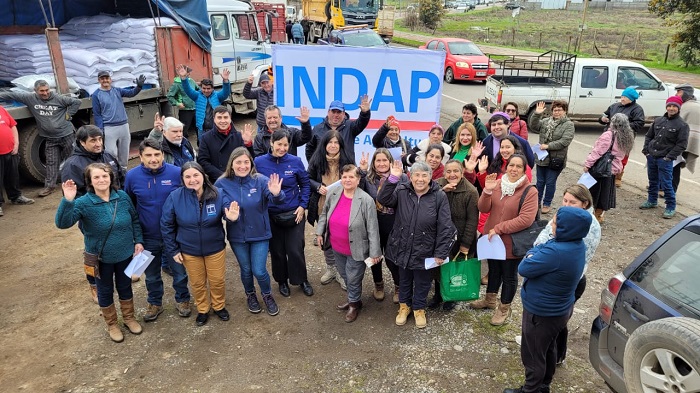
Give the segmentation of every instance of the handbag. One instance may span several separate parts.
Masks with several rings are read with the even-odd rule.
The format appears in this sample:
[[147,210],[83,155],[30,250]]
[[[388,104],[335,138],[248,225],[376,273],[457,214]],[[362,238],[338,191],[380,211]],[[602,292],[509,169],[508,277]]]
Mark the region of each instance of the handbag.
[[612,141],[610,147],[592,166],[588,171],[590,175],[596,178],[604,178],[612,176],[612,163],[614,158],[612,153],[612,149],[614,145],[615,139],[615,134],[613,133]]
[[[512,242],[512,254],[517,257],[523,257],[532,247],[537,237],[547,224],[547,220],[540,220],[540,214],[538,210],[535,220],[529,227],[521,231],[510,234]],[[519,202],[518,209],[518,216],[520,213],[521,207],[530,188],[535,186],[530,184],[524,191]]]
[[270,216],[272,221],[277,225],[281,227],[288,228],[294,227],[297,225],[296,220],[296,215],[295,210],[291,210],[293,211],[284,212],[276,214]]
[[556,171],[562,170],[564,167],[565,161],[563,158],[557,157],[550,157],[549,165],[549,169]]
[[112,230],[115,221],[118,202],[116,199],[111,224],[101,248],[98,254],[94,254],[86,251],[83,252],[84,260],[84,270],[86,275],[97,278],[101,278],[99,270],[99,264],[101,261],[101,256],[105,246],[108,238]]
[[480,282],[481,262],[476,258],[466,259],[466,255],[459,253],[453,262],[447,263],[440,266],[440,292],[444,301],[465,301],[479,299]]

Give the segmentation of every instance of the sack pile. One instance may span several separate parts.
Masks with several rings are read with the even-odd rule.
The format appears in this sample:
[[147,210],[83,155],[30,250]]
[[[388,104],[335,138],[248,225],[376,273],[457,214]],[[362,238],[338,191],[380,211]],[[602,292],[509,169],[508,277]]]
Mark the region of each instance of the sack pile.
[[[98,88],[97,73],[103,69],[112,72],[112,85],[118,87],[127,87],[136,85],[134,81],[140,74],[146,75],[146,82],[158,86],[158,75],[155,55],[154,20],[149,18],[139,19],[105,15],[99,15],[88,17],[75,17],[61,27],[60,38],[67,75],[75,80],[80,87],[91,94]],[[12,36],[0,36],[0,79],[10,79],[27,75],[52,73],[51,65],[45,35],[16,35]],[[161,17],[159,23],[163,26],[176,26],[176,22],[169,18]]]

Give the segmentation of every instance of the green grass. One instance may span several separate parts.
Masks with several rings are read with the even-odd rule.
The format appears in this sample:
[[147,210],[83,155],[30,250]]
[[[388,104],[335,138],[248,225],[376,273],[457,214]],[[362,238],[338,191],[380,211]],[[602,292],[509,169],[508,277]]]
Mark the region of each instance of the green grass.
[[396,37],[393,37],[391,42],[397,44],[413,47],[418,47],[425,44],[425,43],[420,41],[409,39],[398,37],[394,36]]

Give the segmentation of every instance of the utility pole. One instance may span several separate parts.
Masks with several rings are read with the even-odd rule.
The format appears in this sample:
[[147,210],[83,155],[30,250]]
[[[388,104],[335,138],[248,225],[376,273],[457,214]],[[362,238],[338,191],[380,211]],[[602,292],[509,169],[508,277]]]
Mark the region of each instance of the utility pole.
[[580,27],[579,28],[579,36],[576,47],[576,51],[578,52],[581,46],[582,39],[583,37],[583,33],[585,28],[588,4],[589,0],[583,0],[584,6],[583,12],[582,23]]

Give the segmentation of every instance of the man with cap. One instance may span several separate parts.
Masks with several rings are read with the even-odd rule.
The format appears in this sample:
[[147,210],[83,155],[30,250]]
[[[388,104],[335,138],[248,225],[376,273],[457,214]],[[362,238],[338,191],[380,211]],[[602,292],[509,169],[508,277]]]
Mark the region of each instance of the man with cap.
[[100,86],[92,95],[92,106],[95,125],[104,131],[104,147],[105,151],[116,157],[119,163],[124,170],[127,168],[131,138],[127,114],[122,99],[124,97],[134,97],[141,91],[146,79],[145,75],[141,75],[137,78],[135,87],[127,88],[120,88],[111,86],[111,75],[109,71],[100,71],[98,74],[98,79]]
[[680,173],[682,167],[687,167],[690,172],[694,173],[696,161],[700,155],[700,104],[694,95],[694,88],[689,84],[685,83],[676,86],[676,95],[682,98],[683,103],[680,113],[680,117],[689,125],[689,132],[688,145],[686,151],[681,154],[684,162],[674,165],[672,186],[676,192],[680,182]]
[[300,107],[300,116],[295,118],[301,123],[301,129],[288,126],[282,122],[282,117],[280,108],[275,105],[269,105],[265,110],[266,125],[256,135],[253,145],[254,157],[257,157],[266,154],[270,151],[270,147],[271,137],[274,132],[281,129],[287,132],[289,136],[289,148],[288,153],[296,156],[298,147],[309,142],[312,135],[312,128],[309,121],[310,115],[310,110],[306,107]]
[[[180,77],[176,76],[172,85],[166,95],[170,104],[178,108],[178,119],[183,125],[183,134],[184,138],[189,138],[189,131],[195,124],[195,102],[186,95],[182,86],[182,81]],[[189,84],[191,89],[195,91],[199,89],[193,79],[189,78],[192,68],[185,66]]]
[[43,189],[38,193],[38,197],[45,197],[55,191],[59,173],[59,166],[71,153],[75,139],[74,133],[75,129],[70,119],[79,110],[81,103],[79,99],[64,95],[56,94],[50,91],[50,86],[46,80],[37,80],[34,85],[34,93],[9,91],[0,93],[0,100],[12,100],[23,103],[35,119],[40,136],[45,138],[46,175]]
[[666,102],[666,113],[662,116],[655,119],[646,134],[642,152],[647,158],[647,172],[649,183],[647,200],[638,207],[642,209],[651,209],[657,207],[658,193],[660,188],[664,193],[666,208],[662,217],[668,219],[672,218],[675,214],[676,203],[675,192],[672,185],[673,162],[688,146],[689,126],[679,115],[683,102],[680,96],[670,96]]
[[313,135],[311,140],[306,144],[305,153],[308,162],[311,158],[315,151],[322,136],[330,130],[337,130],[343,138],[345,143],[344,147],[350,158],[355,162],[355,139],[367,126],[370,120],[371,115],[370,106],[372,100],[366,95],[362,95],[360,102],[360,113],[357,119],[353,120],[349,120],[349,115],[345,110],[345,106],[341,101],[337,100],[331,102],[327,115],[323,122],[316,125],[313,129]]
[[259,81],[260,87],[255,88],[251,87],[254,79],[254,74],[250,74],[243,89],[243,96],[248,99],[256,99],[257,110],[256,115],[256,122],[258,127],[258,131],[264,129],[266,125],[266,110],[269,106],[274,104],[274,97],[273,84],[267,72],[263,72],[260,76]]
[[196,124],[198,135],[198,146],[205,131],[209,130],[214,128],[214,108],[223,105],[224,101],[230,96],[231,92],[230,84],[229,80],[230,72],[227,68],[222,69],[221,74],[223,81],[222,89],[214,94],[213,80],[207,78],[203,79],[199,91],[192,89],[189,79],[189,75],[186,66],[180,64],[177,68],[177,72],[180,77],[183,90],[188,97],[194,101],[195,105],[195,112]]
[[[622,91],[620,101],[611,105],[599,119],[599,123],[606,125],[606,130],[612,116],[618,113],[622,113],[627,116],[631,127],[635,134],[635,136],[643,131],[645,120],[644,110],[636,101],[639,97],[639,93],[632,87],[627,87]],[[615,184],[618,188],[621,186],[622,177],[624,173],[624,169],[630,156],[625,156],[622,161],[623,169],[620,174],[616,175]]]

